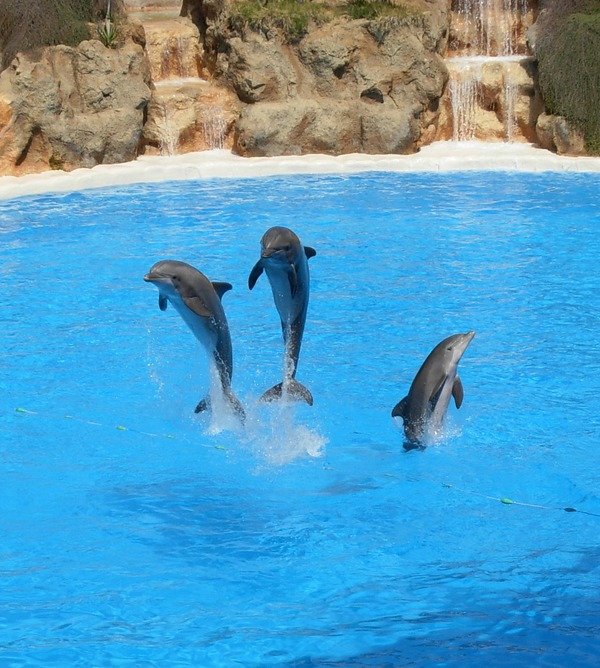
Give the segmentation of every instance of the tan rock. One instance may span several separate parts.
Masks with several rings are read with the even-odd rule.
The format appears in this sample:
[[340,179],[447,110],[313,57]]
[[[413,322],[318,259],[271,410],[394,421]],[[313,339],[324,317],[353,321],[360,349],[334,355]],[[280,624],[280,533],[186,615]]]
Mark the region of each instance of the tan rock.
[[166,82],[159,84],[153,92],[148,109],[148,118],[143,131],[144,148],[146,153],[168,155],[218,148],[231,148],[233,142],[232,127],[238,116],[238,99],[232,92],[208,82],[189,82]]
[[562,155],[567,155],[578,156],[587,154],[583,133],[564,117],[543,113],[538,117],[537,124],[537,135],[540,146],[547,149]]
[[[380,22],[338,20],[313,29],[293,48],[281,38],[248,34],[228,38],[220,69],[222,75],[248,107],[244,108],[236,128],[237,138],[235,148],[245,155],[271,155],[319,152],[337,154],[359,151],[369,153],[403,153],[417,150],[422,130],[435,126],[439,112],[437,102],[443,90],[447,72],[441,57],[423,46],[425,30],[415,30],[415,26],[399,21]],[[442,36],[429,39],[435,45]]]
[[459,58],[447,60],[450,77],[449,85],[441,101],[441,112],[436,139],[499,141],[533,141],[536,135],[535,126],[537,117],[543,111],[543,103],[537,91],[535,61],[530,58],[503,60],[499,59],[483,60],[479,58]]
[[288,51],[281,41],[269,40],[258,34],[250,34],[243,40],[235,36],[230,40],[225,73],[225,78],[243,103],[252,103],[267,101],[283,100],[295,96],[296,82],[296,75],[295,70],[288,56]]
[[146,52],[150,65],[151,75],[154,82],[169,79],[197,77],[205,76],[202,65],[202,48],[198,29],[189,19],[181,17],[172,19],[147,21],[143,22],[146,38]]
[[128,161],[136,157],[144,118],[144,110],[150,98],[148,72],[142,48],[132,43],[119,50],[106,49],[99,41],[83,41],[77,48],[58,46],[44,49],[38,59],[20,54],[0,76],[2,105],[0,135],[3,173],[26,173],[51,168],[72,169],[76,167]]

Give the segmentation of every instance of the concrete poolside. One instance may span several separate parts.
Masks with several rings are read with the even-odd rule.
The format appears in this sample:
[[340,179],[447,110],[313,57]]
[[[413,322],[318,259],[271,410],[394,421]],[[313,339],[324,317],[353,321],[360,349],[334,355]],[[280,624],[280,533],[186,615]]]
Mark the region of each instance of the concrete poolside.
[[18,177],[12,176],[0,177],[0,199],[53,192],[67,192],[93,188],[142,183],[213,178],[248,178],[287,174],[352,173],[370,171],[417,172],[486,171],[510,171],[533,172],[556,171],[577,173],[586,172],[600,172],[600,157],[574,157],[560,156],[529,144],[512,143],[458,142],[437,142],[412,155],[377,155],[353,154],[340,156],[314,155],[265,158],[243,158],[225,150],[218,150],[185,154],[170,157],[142,156],[133,162],[110,165],[99,165],[89,169],[81,168],[68,173],[60,171],[50,171]]

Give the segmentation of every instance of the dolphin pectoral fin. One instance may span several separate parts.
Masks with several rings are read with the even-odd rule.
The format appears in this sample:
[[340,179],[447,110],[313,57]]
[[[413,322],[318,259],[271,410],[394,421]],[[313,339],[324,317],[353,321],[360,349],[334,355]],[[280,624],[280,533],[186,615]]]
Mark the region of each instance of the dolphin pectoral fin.
[[462,383],[460,378],[456,375],[453,386],[452,395],[454,397],[455,403],[457,409],[461,407],[464,397],[464,392]]
[[317,251],[313,248],[309,246],[304,246],[304,250],[307,258],[310,259],[310,258],[315,256]]
[[402,417],[403,421],[405,421],[408,407],[408,396],[405,396],[401,401],[396,404],[391,413],[392,417]]
[[222,299],[223,295],[228,291],[232,289],[233,286],[229,283],[225,282],[211,282],[219,298]]
[[292,298],[295,297],[297,290],[298,286],[298,282],[296,268],[294,264],[290,264],[290,267],[288,273],[288,278],[290,286]]
[[194,412],[199,413],[204,412],[209,409],[210,405],[210,398],[206,398],[201,400],[197,405]]
[[435,407],[438,401],[441,392],[448,377],[444,375],[440,379],[439,383],[435,387],[431,393],[429,399],[429,403],[432,410]]
[[189,309],[195,313],[200,316],[207,317],[213,317],[213,313],[208,309],[201,299],[197,297],[185,297],[182,301]]
[[164,312],[167,308],[168,304],[168,298],[161,294],[159,294],[158,302],[160,310]]
[[250,273],[248,280],[248,286],[250,290],[252,290],[258,278],[263,272],[262,260],[259,260],[254,266]]
[[295,401],[305,401],[309,406],[313,406],[313,399],[312,395],[308,389],[296,380],[292,379],[285,384],[285,391],[283,382],[276,385],[263,394],[260,399],[261,402],[271,402],[280,400],[285,397]]

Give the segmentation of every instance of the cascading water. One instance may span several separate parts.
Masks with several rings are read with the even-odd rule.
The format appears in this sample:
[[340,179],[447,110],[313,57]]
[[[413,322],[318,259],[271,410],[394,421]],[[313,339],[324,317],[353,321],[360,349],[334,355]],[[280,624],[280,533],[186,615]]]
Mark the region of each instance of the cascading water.
[[531,19],[530,0],[454,0],[452,7],[452,26],[449,48],[450,56],[446,60],[450,76],[449,90],[452,119],[452,137],[454,141],[468,141],[476,139],[514,141],[517,137],[516,109],[519,92],[518,80],[524,76],[520,62],[527,57],[527,47],[525,41],[525,31]]
[[[452,107],[453,137],[454,141],[465,141],[474,140],[476,136],[476,125],[475,121],[478,96],[478,89],[477,84],[480,78],[479,64],[475,61],[467,63],[463,66],[449,67],[450,75],[449,88]],[[459,59],[454,59],[457,63]]]
[[524,48],[522,44],[523,22],[528,10],[527,0],[456,0],[453,4],[453,10],[458,19],[457,24],[459,28],[462,55],[498,57],[524,54]]
[[146,33],[146,52],[150,65],[154,88],[144,135],[146,146],[165,155],[224,147],[228,128],[228,99],[232,94],[213,83],[203,78],[201,41],[197,27],[189,20],[156,13],[142,20]]
[[156,123],[159,135],[159,146],[161,155],[173,156],[176,152],[178,144],[178,131],[173,126],[167,104],[162,100],[159,105],[160,110],[159,117]]
[[203,107],[201,113],[201,125],[204,138],[209,149],[223,149],[224,145],[227,127],[223,107],[217,104]]

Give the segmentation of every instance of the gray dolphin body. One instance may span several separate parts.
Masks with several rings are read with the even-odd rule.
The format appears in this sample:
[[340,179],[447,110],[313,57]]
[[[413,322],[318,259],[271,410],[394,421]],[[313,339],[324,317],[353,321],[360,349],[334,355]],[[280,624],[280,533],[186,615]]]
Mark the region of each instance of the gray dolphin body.
[[314,404],[310,391],[295,379],[308,306],[310,285],[308,259],[316,255],[316,251],[310,247],[302,245],[297,235],[289,228],[276,226],[266,231],[261,240],[261,257],[250,272],[248,284],[251,291],[259,276],[265,271],[270,283],[275,304],[280,317],[285,349],[285,363],[284,380],[263,394],[260,400],[269,401],[281,398],[284,392],[294,399],[306,401],[310,405]]
[[460,360],[475,333],[469,332],[464,334],[456,334],[445,339],[436,346],[425,360],[413,381],[407,395],[392,409],[392,417],[402,417],[406,436],[410,443],[407,448],[422,446],[425,438],[440,429],[443,423],[451,397],[453,395],[457,409],[461,406],[464,394],[461,380],[457,374],[457,367]]
[[[166,260],[157,262],[144,277],[145,281],[155,284],[159,291],[159,307],[163,312],[170,302],[213,360],[219,375],[222,391],[229,401],[235,412],[243,419],[245,415],[243,408],[231,389],[233,362],[231,339],[228,325],[221,301],[223,294],[232,288],[231,284],[222,282],[212,282],[202,273],[190,265],[179,261]],[[195,412],[202,412],[208,408],[210,402],[208,396],[197,404]]]

